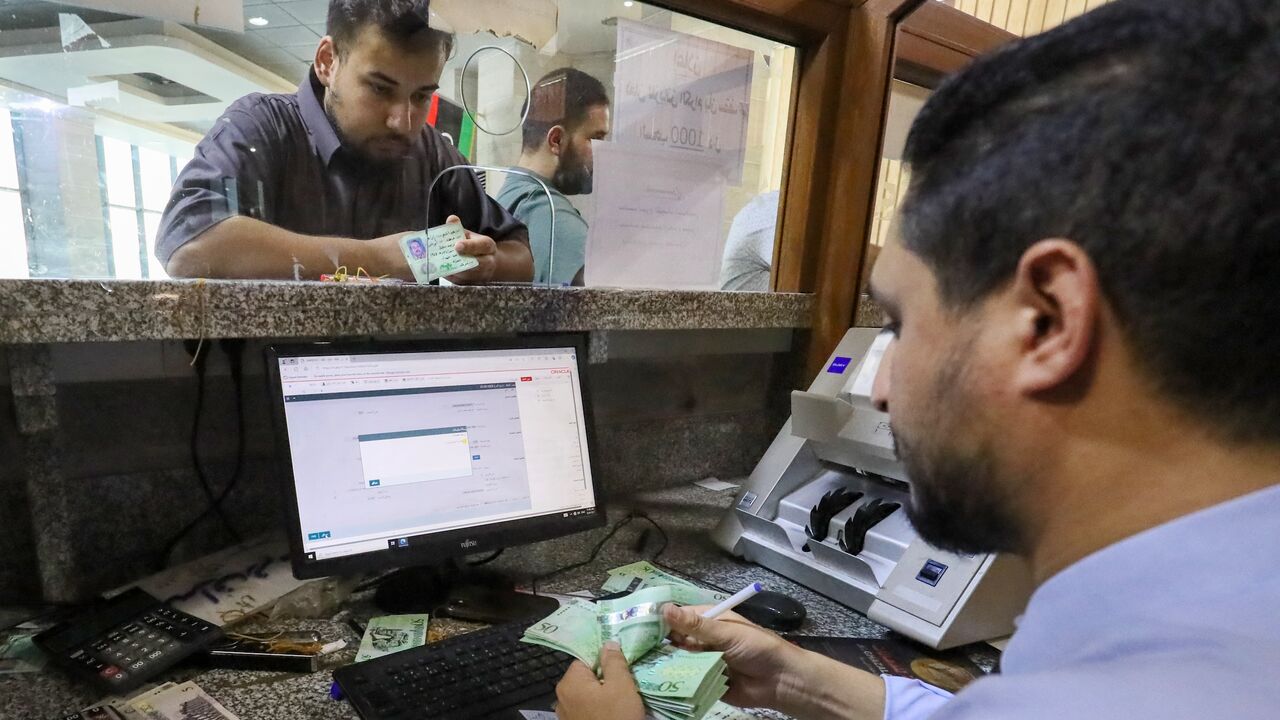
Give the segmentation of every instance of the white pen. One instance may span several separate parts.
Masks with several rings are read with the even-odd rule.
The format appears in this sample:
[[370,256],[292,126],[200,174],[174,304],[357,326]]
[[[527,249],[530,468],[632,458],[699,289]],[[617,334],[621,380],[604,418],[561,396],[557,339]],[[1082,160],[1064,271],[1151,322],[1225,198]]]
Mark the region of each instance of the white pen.
[[701,617],[708,619],[714,619],[731,610],[743,602],[763,589],[762,585],[757,582],[745,587],[741,590],[703,613]]

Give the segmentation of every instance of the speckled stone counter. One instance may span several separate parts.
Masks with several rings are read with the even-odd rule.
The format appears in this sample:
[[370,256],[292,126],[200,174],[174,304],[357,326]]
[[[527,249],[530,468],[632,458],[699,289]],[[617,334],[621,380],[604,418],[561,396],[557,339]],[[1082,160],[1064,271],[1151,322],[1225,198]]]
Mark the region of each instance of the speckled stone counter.
[[474,287],[362,286],[310,282],[234,281],[174,281],[0,280],[0,344],[179,339],[207,337],[270,338],[448,333],[479,333],[611,330],[806,328],[811,322],[811,296],[802,294],[744,293],[511,286]]
[[[539,575],[586,559],[591,548],[633,508],[644,509],[666,534],[668,542],[657,561],[686,575],[732,590],[757,580],[804,603],[808,612],[802,634],[876,638],[888,635],[886,628],[770,571],[724,554],[706,536],[732,501],[734,490],[714,492],[695,487],[681,487],[641,494],[629,502],[614,502],[610,508],[610,526],[588,533],[510,550],[491,565],[517,578]],[[243,720],[345,720],[355,715],[347,703],[329,700],[330,672],[324,670],[307,675],[262,672],[186,670],[171,672],[172,680],[192,680]],[[72,684],[53,671],[30,675],[0,676],[0,718],[53,718],[86,706],[98,699],[93,692]],[[652,556],[663,545],[659,533],[651,531],[643,552],[635,547],[648,523],[638,519],[629,523],[604,545],[595,562],[540,582],[539,591],[559,593],[599,589],[610,568]],[[324,641],[347,639],[348,648],[327,658],[327,669],[351,662],[359,639],[341,619],[272,621],[269,628],[317,631]],[[473,629],[477,625],[444,619],[432,620],[432,640]],[[347,604],[350,615],[364,619],[376,613],[367,593],[354,596]]]

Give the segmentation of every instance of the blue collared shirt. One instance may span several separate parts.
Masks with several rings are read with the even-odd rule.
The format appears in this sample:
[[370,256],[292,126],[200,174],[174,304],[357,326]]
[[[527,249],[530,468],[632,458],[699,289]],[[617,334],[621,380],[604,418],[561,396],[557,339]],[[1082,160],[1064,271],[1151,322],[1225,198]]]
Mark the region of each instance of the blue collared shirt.
[[1052,577],[1034,593],[1002,660],[1002,673],[978,680],[952,698],[948,693],[905,678],[887,678],[886,720],[1256,720],[1280,718],[1280,484],[1155,527],[1096,552]]
[[[534,260],[534,283],[541,284],[568,285],[584,267],[586,243],[589,229],[586,221],[570,200],[552,185],[550,180],[527,169],[513,168],[534,177],[514,173],[508,175],[497,197],[498,202],[528,228],[529,241]],[[548,191],[554,204],[555,232],[554,242],[551,236],[552,212],[547,197]]]

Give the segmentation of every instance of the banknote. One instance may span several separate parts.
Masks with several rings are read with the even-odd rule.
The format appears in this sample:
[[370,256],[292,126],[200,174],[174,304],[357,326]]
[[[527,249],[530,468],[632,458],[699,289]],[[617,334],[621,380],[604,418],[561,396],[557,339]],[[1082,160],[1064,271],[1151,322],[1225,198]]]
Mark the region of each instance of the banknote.
[[140,689],[123,699],[117,700],[113,699],[106,703],[118,711],[123,717],[135,720],[140,720],[147,717],[140,706],[148,700],[176,687],[176,683],[166,682],[148,688]]
[[355,662],[361,662],[426,644],[429,617],[426,613],[373,617],[366,628]]
[[239,720],[239,718],[205,693],[199,686],[192,682],[186,682],[149,695],[145,699],[133,701],[132,705],[148,720]]
[[38,672],[43,669],[46,663],[45,655],[34,645],[32,639],[34,634],[16,634],[9,637],[0,648],[0,675],[29,673]]
[[637,686],[648,707],[658,713],[680,718],[703,718],[727,690],[726,669],[721,652],[691,652],[675,648],[670,645],[659,645],[632,667]]
[[667,585],[656,585],[614,600],[601,601],[597,605],[597,621],[599,625],[601,644],[611,640],[619,643],[628,663],[633,663],[662,643],[669,630],[662,613],[664,606],[672,602],[672,587]]
[[549,616],[529,627],[522,638],[524,642],[551,648],[575,657],[594,669],[598,668],[598,656],[602,645],[596,605],[586,601],[578,600],[564,604]]
[[658,568],[647,561],[639,561],[610,570],[608,579],[601,588],[609,592],[629,592],[660,585],[670,586],[672,590],[672,601],[682,605],[716,604],[727,598],[728,594],[702,587],[690,581]]
[[614,640],[620,644],[634,675],[641,696],[651,716],[667,720],[699,720],[708,714],[727,689],[726,668],[721,653],[685,651],[663,642],[668,630],[662,615],[662,607],[671,602],[672,588],[668,585],[655,585],[623,597],[594,604],[584,601],[570,602],[527,629],[522,640],[527,643],[549,647],[572,655],[598,671],[599,651],[605,641]]

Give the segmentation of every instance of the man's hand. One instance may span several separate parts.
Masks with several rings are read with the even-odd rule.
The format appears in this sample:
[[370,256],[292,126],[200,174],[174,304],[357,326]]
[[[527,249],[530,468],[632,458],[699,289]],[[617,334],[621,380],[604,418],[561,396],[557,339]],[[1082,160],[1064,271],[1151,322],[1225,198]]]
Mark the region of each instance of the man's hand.
[[[401,239],[413,232],[403,232],[382,237],[369,241],[370,248],[374,257],[373,268],[365,267],[366,271],[375,277],[385,276],[413,282],[415,278],[400,246]],[[356,274],[357,268],[348,266],[348,271],[352,274]]]
[[[479,285],[488,283],[492,280],[497,269],[497,245],[493,238],[464,229],[464,239],[456,244],[455,249],[460,255],[474,257],[480,262],[479,266],[447,277],[450,282],[460,285]],[[461,223],[461,219],[454,214],[447,219],[448,223]]]
[[706,650],[721,651],[728,667],[729,689],[724,698],[725,702],[742,707],[760,707],[777,708],[785,699],[778,696],[797,685],[800,679],[803,651],[775,634],[751,623],[735,613],[726,613],[714,621],[700,617],[706,607],[678,607],[668,604],[664,609],[664,616],[671,630],[673,644],[691,651]]
[[632,674],[619,645],[611,641],[605,644],[601,651],[600,661],[604,679],[598,680],[592,670],[580,661],[575,661],[558,684],[556,690],[558,702],[556,713],[559,720],[642,720],[646,714]]
[[879,720],[883,717],[885,704],[884,684],[878,677],[792,645],[776,634],[756,626],[735,613],[726,613],[713,621],[700,616],[710,606],[681,608],[669,605],[663,608],[673,644],[691,651],[708,650],[722,652],[728,671],[729,688],[723,701],[741,707],[763,707],[775,709],[792,716],[817,719]]

